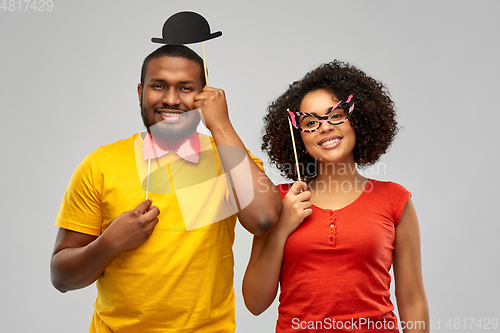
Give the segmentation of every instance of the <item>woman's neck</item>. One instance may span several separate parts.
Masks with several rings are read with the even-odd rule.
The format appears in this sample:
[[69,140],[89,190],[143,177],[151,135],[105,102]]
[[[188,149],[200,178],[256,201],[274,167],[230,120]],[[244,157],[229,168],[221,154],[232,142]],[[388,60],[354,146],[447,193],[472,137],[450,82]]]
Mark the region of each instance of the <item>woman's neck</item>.
[[335,193],[342,192],[362,192],[366,184],[367,179],[359,174],[354,161],[350,162],[342,162],[337,164],[329,163],[324,163],[318,162],[317,176],[310,180],[308,186],[312,192],[331,192]]

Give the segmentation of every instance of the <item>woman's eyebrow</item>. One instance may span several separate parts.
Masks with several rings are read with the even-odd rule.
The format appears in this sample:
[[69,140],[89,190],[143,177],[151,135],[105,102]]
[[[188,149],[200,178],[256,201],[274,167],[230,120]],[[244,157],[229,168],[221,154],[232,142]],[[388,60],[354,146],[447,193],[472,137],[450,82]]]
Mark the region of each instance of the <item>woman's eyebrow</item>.
[[[334,106],[336,105],[333,105],[329,107],[325,110],[327,110],[325,114],[325,115],[332,111]],[[321,117],[315,112],[305,112],[303,113],[311,114],[317,117]]]

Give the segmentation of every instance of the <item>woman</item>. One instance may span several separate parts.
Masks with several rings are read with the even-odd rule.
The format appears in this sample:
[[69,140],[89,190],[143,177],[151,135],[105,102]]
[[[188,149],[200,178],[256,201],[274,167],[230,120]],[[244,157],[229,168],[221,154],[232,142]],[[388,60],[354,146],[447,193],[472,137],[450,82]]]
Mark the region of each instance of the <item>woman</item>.
[[[272,231],[254,238],[251,256],[243,282],[243,294],[247,308],[256,316],[265,311],[275,299],[279,284],[281,289],[277,332],[314,331],[399,332],[398,326],[405,332],[429,332],[429,317],[421,270],[419,226],[410,193],[401,185],[364,178],[355,168],[374,164],[388,149],[397,133],[394,105],[383,85],[353,66],[335,60],[310,72],[301,80],[293,83],[285,93],[269,106],[266,117],[262,148],[268,152],[271,162],[289,179],[298,180],[289,128],[289,118],[293,124],[300,172],[305,182],[297,181],[292,186],[285,184],[277,186],[283,198],[283,210],[277,225]],[[396,296],[400,318],[398,324],[390,298],[391,264],[394,272]]]

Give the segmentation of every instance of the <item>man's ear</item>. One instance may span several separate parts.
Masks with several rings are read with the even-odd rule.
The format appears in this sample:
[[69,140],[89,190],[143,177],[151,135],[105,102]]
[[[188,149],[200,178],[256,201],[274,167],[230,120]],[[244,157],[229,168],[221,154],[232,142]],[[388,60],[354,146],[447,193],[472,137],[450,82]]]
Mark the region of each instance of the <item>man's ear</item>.
[[139,104],[140,107],[142,107],[142,95],[143,89],[141,84],[139,83],[137,88],[138,92]]

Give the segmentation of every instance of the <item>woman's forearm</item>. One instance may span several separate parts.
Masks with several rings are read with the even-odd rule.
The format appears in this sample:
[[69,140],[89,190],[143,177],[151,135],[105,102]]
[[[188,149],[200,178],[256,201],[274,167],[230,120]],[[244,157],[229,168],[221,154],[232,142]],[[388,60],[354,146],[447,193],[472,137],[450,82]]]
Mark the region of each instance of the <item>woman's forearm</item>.
[[426,333],[430,332],[430,328],[429,313],[428,306],[426,298],[416,301],[411,304],[401,304],[398,301],[398,309],[400,317],[400,326],[403,330],[404,333]]
[[[278,289],[283,256],[287,236],[280,234],[278,228],[274,228],[269,234],[266,239],[258,256],[252,258],[247,268],[243,282],[243,295],[246,306],[254,315],[258,315],[267,309],[275,299]],[[254,241],[254,246],[259,242],[259,238]],[[256,238],[261,237],[267,236],[256,236]]]

